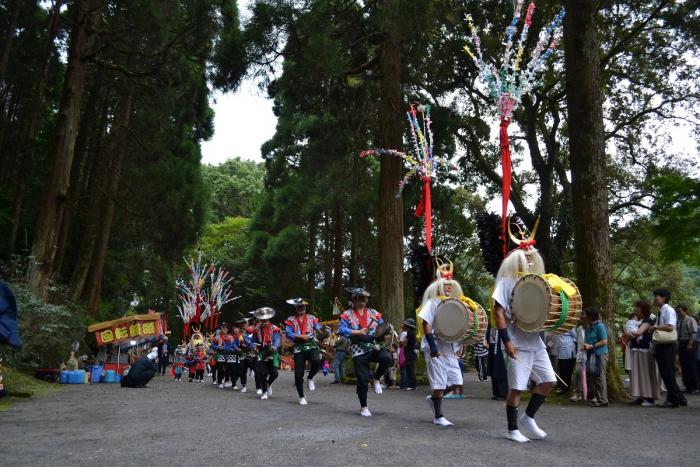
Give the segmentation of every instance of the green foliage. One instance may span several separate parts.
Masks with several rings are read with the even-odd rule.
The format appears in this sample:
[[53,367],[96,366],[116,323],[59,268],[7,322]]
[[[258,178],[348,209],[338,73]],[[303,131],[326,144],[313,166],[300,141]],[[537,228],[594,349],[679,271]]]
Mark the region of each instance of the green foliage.
[[653,234],[663,241],[661,258],[667,262],[684,260],[700,267],[700,179],[690,177],[675,171],[667,171],[651,178],[650,182],[654,196],[654,202],[652,206]]
[[250,220],[243,217],[226,217],[222,222],[214,224],[209,224],[206,226],[203,234],[199,240],[197,247],[204,257],[218,265],[222,266],[235,274],[242,271],[244,264],[244,257],[250,245],[250,233],[248,229]]
[[222,221],[227,217],[252,217],[262,202],[264,173],[264,166],[256,162],[239,158],[232,158],[217,166],[203,165],[202,170],[203,183],[209,191],[210,199],[210,211],[211,221],[216,223]]
[[24,285],[13,285],[13,290],[16,296],[17,302],[19,327],[23,345],[20,349],[12,349],[5,352],[8,364],[16,368],[58,367],[60,361],[68,358],[72,343],[77,341],[81,344],[80,351],[89,353],[89,349],[85,344],[86,331],[85,316],[77,307],[46,303],[28,291]]

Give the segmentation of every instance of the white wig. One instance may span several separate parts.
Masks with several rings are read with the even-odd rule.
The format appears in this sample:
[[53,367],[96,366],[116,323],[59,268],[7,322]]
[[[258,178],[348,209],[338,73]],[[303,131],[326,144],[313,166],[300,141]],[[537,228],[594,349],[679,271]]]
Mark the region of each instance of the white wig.
[[502,262],[498,271],[497,279],[510,278],[516,279],[519,278],[519,273],[545,274],[545,270],[543,261],[537,250],[533,248],[526,250],[518,248],[510,252]]
[[446,296],[444,286],[451,283],[452,287],[450,294],[450,296],[454,298],[460,298],[463,294],[462,288],[458,282],[454,280],[442,279],[442,278],[435,281],[428,286],[424,292],[422,304],[424,304],[428,301],[439,296]]

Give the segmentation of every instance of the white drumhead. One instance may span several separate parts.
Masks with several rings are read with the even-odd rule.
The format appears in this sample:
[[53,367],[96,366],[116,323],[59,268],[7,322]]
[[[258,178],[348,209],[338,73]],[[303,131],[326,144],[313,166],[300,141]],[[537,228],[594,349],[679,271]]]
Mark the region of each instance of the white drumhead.
[[523,330],[529,332],[534,332],[538,331],[548,318],[551,305],[551,295],[547,283],[540,276],[533,274],[529,274],[519,279],[514,288],[512,294],[510,309],[516,324]]
[[451,343],[455,343],[463,340],[467,333],[469,324],[468,315],[468,311],[465,305],[457,299],[450,298],[443,301],[438,305],[434,322],[433,327],[439,338],[445,342]]

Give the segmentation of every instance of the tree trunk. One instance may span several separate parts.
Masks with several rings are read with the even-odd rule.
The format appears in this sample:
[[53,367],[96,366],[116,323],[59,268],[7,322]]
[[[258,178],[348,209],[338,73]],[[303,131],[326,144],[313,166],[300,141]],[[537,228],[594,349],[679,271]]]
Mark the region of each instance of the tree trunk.
[[318,310],[318,304],[315,304],[316,277],[317,269],[317,257],[316,252],[317,248],[318,226],[318,222],[314,219],[312,219],[309,224],[309,237],[308,252],[307,275],[307,296],[311,304],[316,306]]
[[[85,177],[90,176],[91,168],[90,160],[89,141],[92,141],[95,133],[102,131],[97,124],[81,125],[75,147],[75,159],[71,172],[70,191],[67,202],[67,207],[62,222],[61,232],[57,244],[57,251],[54,270],[54,279],[59,277],[65,268],[64,264],[73,215],[77,212],[80,204],[77,200],[81,197],[81,182]],[[81,121],[88,122],[96,122],[98,114],[98,102],[102,93],[102,78],[104,69],[100,66],[94,79]]]
[[[401,198],[395,195],[402,177],[402,159],[392,157],[384,157],[380,161],[379,216],[379,245],[380,279],[379,304],[380,310],[388,321],[396,325],[404,319],[403,272],[403,208]],[[401,40],[398,25],[399,0],[383,0],[385,34],[380,57],[380,94],[381,98],[380,117],[381,147],[400,150],[403,145],[402,123],[403,107],[401,91]]]
[[[574,234],[577,284],[580,290],[585,307],[598,306],[608,326],[612,332],[614,314],[609,234],[608,193],[606,179],[606,163],[602,90],[601,86],[597,21],[599,2],[588,0],[566,0],[567,15],[564,22],[565,59],[572,183],[572,198],[574,213]],[[611,350],[608,371],[608,384],[612,397],[620,398],[623,393],[615,359],[615,340],[612,336],[608,341]]]
[[[83,297],[85,286],[92,261],[95,243],[97,238],[100,221],[102,214],[102,199],[99,187],[106,183],[107,175],[106,171],[111,164],[110,160],[102,161],[102,142],[107,124],[108,114],[111,110],[105,101],[103,107],[101,119],[97,126],[97,130],[91,143],[91,154],[90,158],[92,163],[85,185],[81,189],[81,197],[89,201],[87,219],[80,238],[80,246],[69,285],[72,300],[75,304]],[[110,156],[108,152],[106,159]]]
[[359,243],[359,223],[356,216],[354,216],[350,219],[351,225],[351,230],[350,234],[351,238],[350,253],[349,276],[349,284],[357,284],[358,278],[358,265]]
[[16,31],[16,26],[22,6],[23,0],[15,0],[8,27],[7,33],[4,39],[2,49],[3,47],[2,53],[0,56],[0,82],[4,82],[5,73],[6,71],[12,46]]
[[333,296],[338,297],[342,296],[343,259],[344,245],[343,237],[344,233],[343,225],[344,221],[343,216],[343,212],[341,208],[340,203],[336,201],[334,216],[334,240],[333,263],[333,268],[334,272],[333,279]]
[[324,217],[323,226],[323,270],[324,290],[324,294],[329,297],[332,292],[332,261],[330,223],[328,212],[324,212],[323,219]]
[[94,8],[95,0],[83,0],[74,4],[72,13],[73,25],[67,68],[51,154],[50,162],[37,223],[33,249],[34,263],[29,282],[31,290],[40,297],[46,298],[48,286],[53,271],[58,235],[68,193],[80,112],[80,104],[84,88],[87,64],[84,55],[95,33],[95,24],[101,16],[101,10]]
[[108,174],[109,181],[104,198],[104,208],[101,226],[95,250],[94,258],[91,268],[87,294],[88,298],[87,311],[89,315],[96,316],[97,306],[100,300],[102,275],[109,244],[109,240],[115,207],[115,199],[118,194],[119,185],[122,172],[122,167],[127,147],[127,130],[130,120],[134,94],[134,84],[130,80],[126,85],[125,92],[118,103],[120,107],[113,124],[113,132],[110,139],[110,153],[114,154]]

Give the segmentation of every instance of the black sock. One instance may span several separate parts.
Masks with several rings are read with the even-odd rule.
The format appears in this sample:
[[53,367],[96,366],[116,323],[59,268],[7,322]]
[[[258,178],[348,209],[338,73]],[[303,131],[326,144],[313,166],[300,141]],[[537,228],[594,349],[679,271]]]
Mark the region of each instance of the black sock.
[[506,405],[508,428],[509,431],[513,431],[518,429],[518,424],[517,420],[518,414],[518,407]]
[[529,417],[534,419],[536,413],[539,409],[546,399],[545,396],[535,393],[533,393],[530,401],[526,409],[526,413]]
[[442,398],[435,398],[433,395],[431,398],[434,407],[435,417],[437,419],[443,417],[443,415],[441,411],[441,408]]

